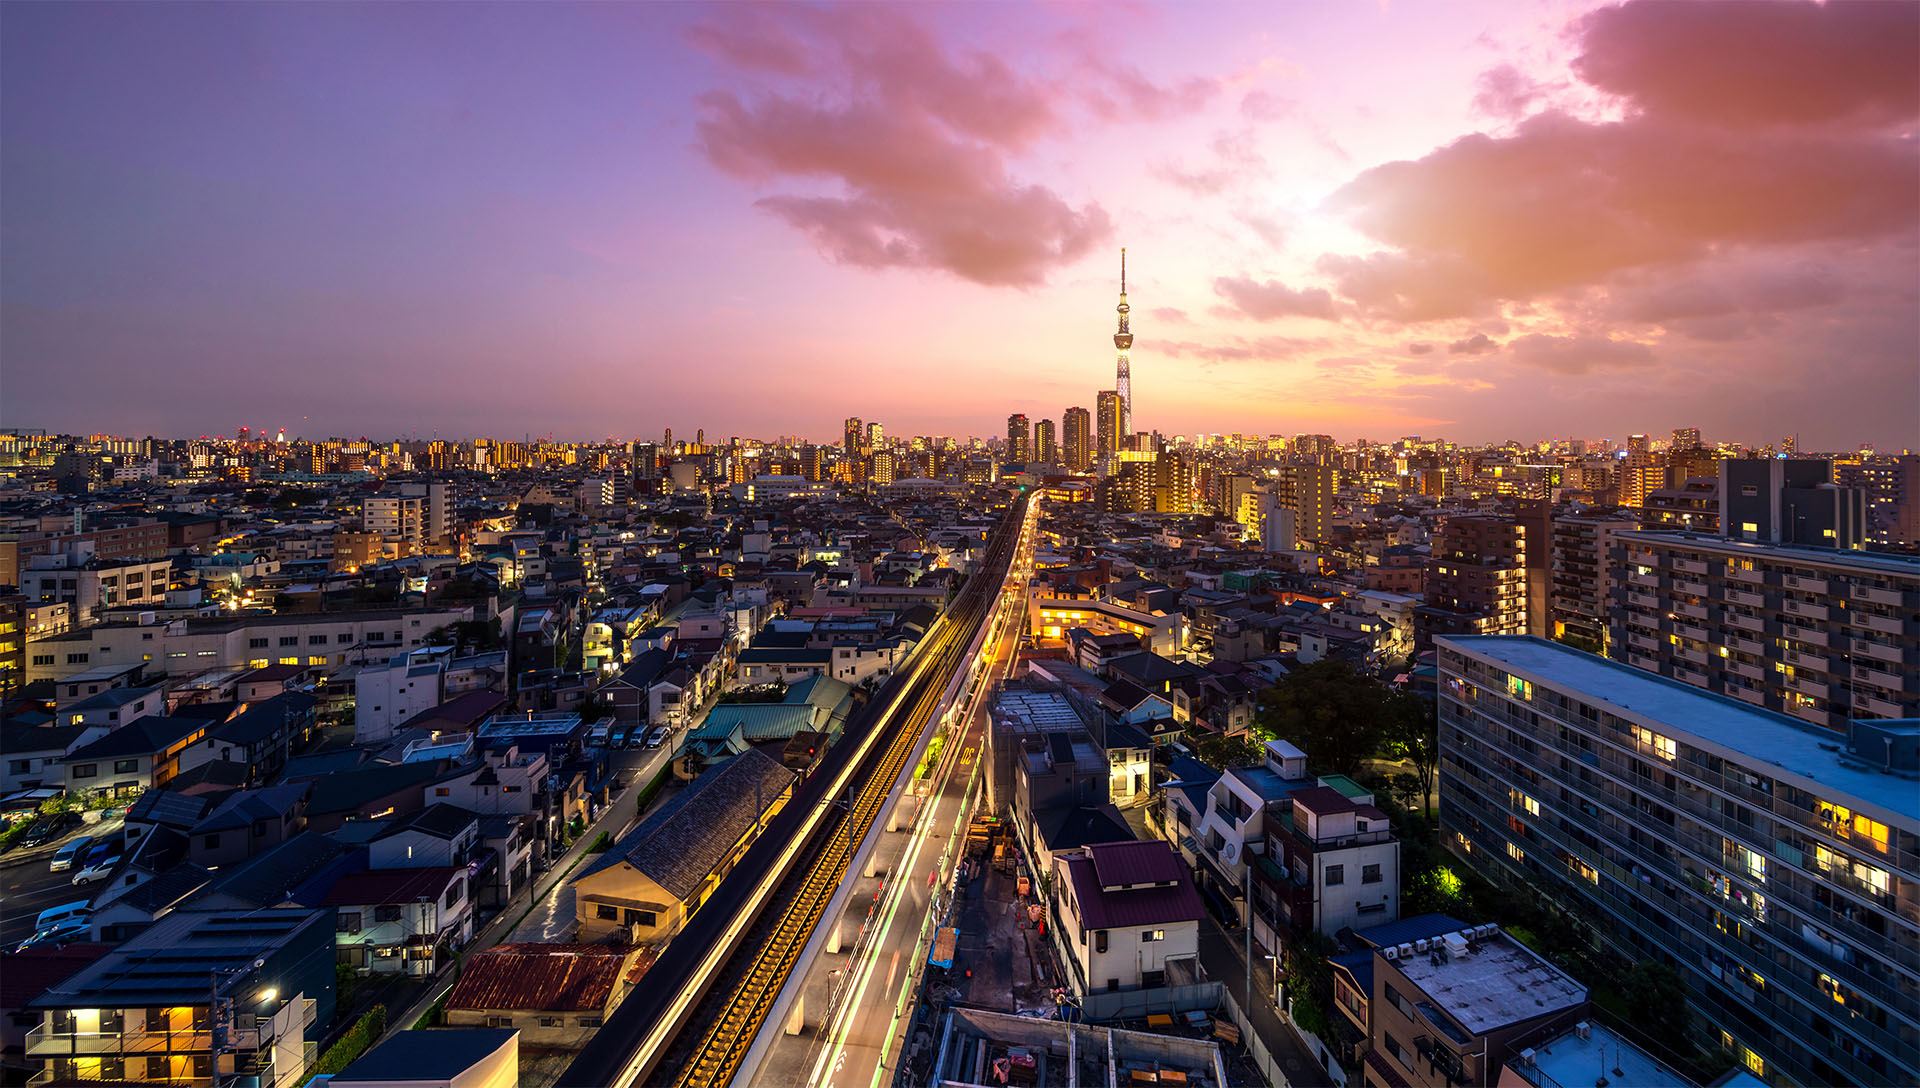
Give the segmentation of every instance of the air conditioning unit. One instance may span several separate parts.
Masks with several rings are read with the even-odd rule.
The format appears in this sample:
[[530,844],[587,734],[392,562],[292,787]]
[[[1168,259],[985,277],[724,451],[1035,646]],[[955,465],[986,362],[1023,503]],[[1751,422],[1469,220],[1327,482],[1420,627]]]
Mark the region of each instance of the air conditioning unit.
[[1382,950],[1385,958],[1390,961],[1398,960],[1398,949],[1395,947],[1387,947]]
[[1518,1064],[1525,1066],[1530,1066],[1534,1063],[1535,1051],[1532,1047],[1521,1050],[1518,1056]]
[[1429,947],[1429,941],[1426,939],[1418,939],[1414,944],[1416,952],[1423,953],[1427,952]]
[[1575,1032],[1578,1038],[1582,1040],[1587,1040],[1591,1038],[1591,1024],[1586,1021],[1582,1021],[1575,1024]]

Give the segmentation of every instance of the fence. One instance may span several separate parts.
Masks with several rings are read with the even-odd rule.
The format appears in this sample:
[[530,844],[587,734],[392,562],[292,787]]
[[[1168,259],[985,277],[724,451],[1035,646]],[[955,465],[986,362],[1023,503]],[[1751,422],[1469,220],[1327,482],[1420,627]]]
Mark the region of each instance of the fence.
[[1257,1069],[1268,1085],[1274,1088],[1289,1088],[1290,1082],[1258,1032],[1235,1000],[1233,994],[1223,988],[1222,997],[1227,1016],[1240,1032],[1241,1042],[1246,1047],[1248,1061]]
[[1097,1023],[1119,1020],[1142,1019],[1154,1013],[1172,1014],[1193,1011],[1210,1011],[1218,1009],[1225,992],[1224,986],[1217,980],[1191,984],[1120,992],[1099,992],[1087,994],[1079,1003],[1084,1020]]

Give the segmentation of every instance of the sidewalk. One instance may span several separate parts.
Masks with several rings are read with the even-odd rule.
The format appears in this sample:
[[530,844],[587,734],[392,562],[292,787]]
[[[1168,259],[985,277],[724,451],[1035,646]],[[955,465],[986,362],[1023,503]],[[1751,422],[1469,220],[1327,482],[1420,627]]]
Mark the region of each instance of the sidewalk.
[[1330,1088],[1334,1082],[1290,1024],[1282,1021],[1274,1004],[1274,978],[1271,961],[1256,948],[1252,977],[1254,993],[1249,1001],[1246,984],[1245,935],[1242,931],[1225,932],[1210,914],[1203,915],[1200,925],[1199,956],[1206,978],[1222,983],[1251,1021],[1257,1033],[1283,1071],[1291,1088]]

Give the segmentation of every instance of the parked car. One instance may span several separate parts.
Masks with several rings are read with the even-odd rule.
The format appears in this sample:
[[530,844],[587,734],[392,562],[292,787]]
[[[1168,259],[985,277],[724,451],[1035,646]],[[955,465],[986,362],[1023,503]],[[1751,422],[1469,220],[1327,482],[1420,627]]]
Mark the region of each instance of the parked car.
[[20,841],[23,847],[30,848],[41,846],[53,841],[80,822],[78,816],[72,813],[60,813],[41,817],[36,823],[23,834]]
[[669,732],[666,726],[659,726],[650,731],[647,735],[645,741],[645,747],[649,749],[659,748],[666,740]]
[[85,937],[90,933],[91,923],[86,919],[77,919],[60,923],[37,931],[14,949],[16,953],[25,952],[37,948],[48,948],[60,946]]
[[53,857],[50,867],[50,872],[58,872],[70,870],[76,861],[85,857],[96,841],[93,835],[81,835],[62,845]]
[[92,912],[91,901],[83,899],[48,908],[37,916],[34,926],[35,933],[64,922],[89,919]]
[[84,885],[106,877],[121,859],[124,839],[116,837],[107,842],[94,847],[87,856],[84,865],[74,875],[71,882],[75,885]]

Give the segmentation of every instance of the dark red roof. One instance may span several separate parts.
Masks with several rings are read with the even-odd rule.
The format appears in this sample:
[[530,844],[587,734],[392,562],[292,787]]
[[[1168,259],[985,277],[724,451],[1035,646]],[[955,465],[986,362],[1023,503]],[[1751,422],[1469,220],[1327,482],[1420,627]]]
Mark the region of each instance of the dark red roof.
[[446,720],[471,729],[506,704],[506,696],[490,691],[476,691],[462,694],[416,715],[403,724],[402,728],[409,728]]
[[428,868],[371,870],[348,874],[339,880],[320,904],[326,906],[380,905],[409,903],[424,899],[436,900],[458,874],[464,872],[464,867],[430,867]]
[[462,967],[460,978],[447,999],[447,1007],[458,1009],[503,1009],[564,1012],[599,1010],[605,1008],[621,975],[626,951],[605,945],[518,943],[502,945],[470,956]]
[[1131,885],[1176,882],[1186,875],[1184,867],[1170,845],[1162,840],[1094,844],[1087,847],[1099,885],[1104,888],[1116,888]]
[[1084,927],[1097,930],[1196,921],[1200,919],[1204,907],[1188,875],[1181,873],[1176,884],[1120,891],[1105,891],[1094,871],[1094,862],[1086,856],[1071,856],[1056,862],[1066,867]]
[[90,963],[112,950],[113,945],[101,943],[75,943],[56,948],[34,949],[6,956],[4,971],[0,971],[0,1010],[22,1010],[27,1002],[42,995]]
[[1316,786],[1308,789],[1301,790],[1290,795],[1290,799],[1300,806],[1320,817],[1355,811],[1357,806],[1351,800],[1334,788],[1326,786]]

